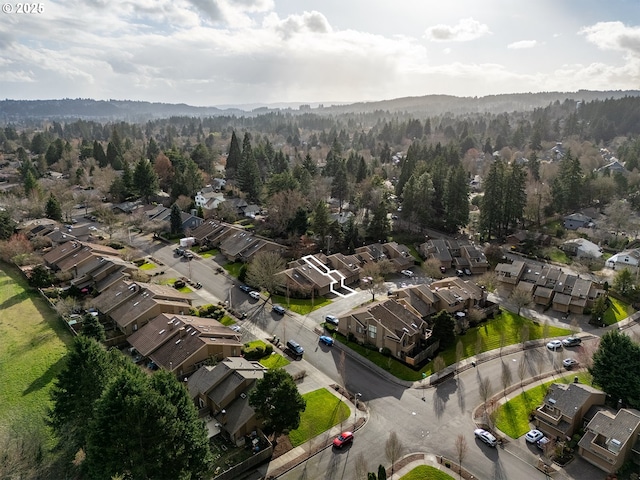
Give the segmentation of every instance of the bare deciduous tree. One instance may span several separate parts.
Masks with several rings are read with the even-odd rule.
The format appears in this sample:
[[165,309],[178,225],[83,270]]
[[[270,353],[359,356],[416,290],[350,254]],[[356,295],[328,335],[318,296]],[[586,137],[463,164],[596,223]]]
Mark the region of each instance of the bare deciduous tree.
[[480,397],[481,397],[486,408],[487,401],[491,397],[493,390],[490,379],[488,378],[481,378],[480,382],[478,386]]
[[370,263],[365,264],[361,271],[361,281],[363,288],[372,295],[372,301],[375,301],[375,295],[384,292],[384,279],[380,263],[368,262]]
[[466,456],[468,449],[468,445],[466,439],[463,434],[458,434],[455,440],[455,446],[456,452],[459,468],[459,474],[461,480],[462,478],[462,465],[463,461]]
[[523,349],[524,349],[526,342],[529,341],[530,337],[530,332],[529,325],[527,324],[523,324],[520,329],[520,341],[522,345]]
[[533,299],[531,292],[520,286],[515,287],[509,296],[509,300],[517,309],[517,314],[520,315],[521,309],[531,304]]
[[550,327],[548,319],[545,318],[543,322],[542,333],[543,337],[545,341],[548,339],[550,332]]
[[367,480],[368,472],[368,466],[364,454],[361,452],[356,455],[355,461],[355,480]]
[[526,365],[524,358],[521,358],[518,364],[518,376],[520,381],[521,389],[523,385],[523,381],[526,376],[527,372]]
[[[455,351],[456,364],[459,364],[462,359],[463,359],[464,355],[464,347],[461,341],[458,341],[456,345],[456,353]],[[455,367],[458,368],[458,365]]]
[[508,364],[503,361],[501,364],[501,378],[503,389],[503,396],[507,397],[506,396],[507,390],[511,384],[512,380],[512,373],[510,368]]
[[475,349],[475,355],[477,356],[484,351],[484,341],[482,336],[478,334],[476,338]]
[[399,460],[402,455],[404,450],[404,446],[395,431],[391,431],[385,445],[385,453],[387,458],[391,464],[391,476],[393,476],[395,463]]
[[446,364],[443,358],[439,355],[434,359],[433,364],[433,370],[435,374],[439,374],[446,366]]
[[283,271],[285,267],[285,263],[279,253],[271,251],[272,252],[260,252],[256,254],[247,269],[246,282],[251,285],[265,290],[271,295],[275,294],[283,282],[283,278],[279,273]]

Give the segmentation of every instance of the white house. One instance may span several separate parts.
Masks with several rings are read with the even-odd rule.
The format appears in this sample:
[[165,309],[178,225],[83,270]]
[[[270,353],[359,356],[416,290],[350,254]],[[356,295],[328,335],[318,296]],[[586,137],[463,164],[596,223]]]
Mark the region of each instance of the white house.
[[605,266],[614,270],[622,270],[625,268],[635,272],[640,264],[640,252],[639,248],[634,250],[625,251],[615,254],[605,261]]
[[599,258],[603,255],[600,247],[594,243],[584,238],[577,238],[566,241],[562,245],[562,250],[571,255],[578,257],[584,257]]
[[224,201],[224,193],[216,192],[214,187],[209,185],[205,187],[201,190],[196,193],[195,198],[195,203],[197,207],[201,207],[205,210],[213,210],[217,208],[219,204]]

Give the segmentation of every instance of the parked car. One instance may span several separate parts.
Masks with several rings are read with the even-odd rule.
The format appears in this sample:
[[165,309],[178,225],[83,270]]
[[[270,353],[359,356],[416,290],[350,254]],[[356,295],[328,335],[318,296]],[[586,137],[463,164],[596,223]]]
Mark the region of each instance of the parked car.
[[439,269],[442,274],[445,274],[446,272],[446,267],[442,266],[440,266]]
[[544,450],[547,444],[551,443],[551,439],[547,437],[544,437],[542,438],[536,442],[536,444],[540,449]]
[[464,271],[465,275],[470,276],[472,275],[472,273],[470,269],[468,268],[464,268]]
[[579,362],[576,360],[572,358],[567,358],[562,361],[564,367],[569,370],[578,365]]
[[174,254],[180,256],[182,256],[184,254],[184,250],[180,248],[175,248],[174,250]]
[[402,270],[401,273],[406,276],[409,277],[413,277],[414,273],[410,270]]
[[325,318],[325,320],[326,322],[336,326],[338,326],[339,322],[339,319],[335,316],[331,315],[327,315]]
[[241,328],[239,325],[233,325],[229,327],[231,328],[231,329],[236,332],[240,332]]
[[254,290],[250,287],[246,285],[240,285],[239,288],[242,291],[246,293],[249,293],[253,291]]
[[456,274],[458,277],[462,277],[464,275],[464,271],[460,269],[458,269],[456,270]]
[[297,357],[301,357],[303,356],[304,350],[302,346],[298,344],[295,340],[288,340],[286,344],[287,348]]
[[261,297],[260,292],[256,291],[250,291],[249,294],[249,296],[253,299],[259,300]]
[[322,343],[328,346],[333,346],[334,342],[334,340],[332,337],[324,335],[323,335],[319,337],[320,344],[321,343]]
[[526,442],[531,443],[535,443],[539,440],[544,437],[544,435],[540,430],[534,429],[530,430],[526,435],[525,433],[525,438]]
[[562,344],[566,347],[577,346],[581,344],[581,338],[573,336],[562,340]]
[[277,304],[275,305],[273,305],[272,310],[274,312],[281,315],[284,315],[286,312],[285,308]]
[[488,445],[492,447],[496,447],[497,443],[496,437],[489,432],[483,429],[474,429],[474,434],[476,438],[477,438]]
[[340,449],[349,444],[353,442],[353,440],[354,436],[352,432],[348,431],[344,432],[343,432],[337,437],[333,440],[333,447]]
[[562,342],[559,340],[553,340],[549,342],[546,345],[549,350],[551,350],[555,351],[562,348]]

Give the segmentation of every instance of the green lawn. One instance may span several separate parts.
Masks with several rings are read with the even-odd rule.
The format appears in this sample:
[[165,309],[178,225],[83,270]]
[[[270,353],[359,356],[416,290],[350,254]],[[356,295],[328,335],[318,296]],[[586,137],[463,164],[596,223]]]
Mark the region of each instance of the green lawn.
[[555,247],[551,247],[544,249],[543,254],[547,257],[553,261],[558,263],[567,264],[571,263],[571,259],[567,256],[565,252]]
[[225,315],[219,320],[223,325],[228,326],[230,326],[236,323],[237,323],[235,319],[230,316],[226,315]]
[[606,325],[611,325],[620,321],[628,317],[632,312],[631,306],[613,297],[609,296],[610,307],[605,311],[603,316],[603,320]]
[[411,470],[409,473],[408,473],[401,477],[400,480],[454,480],[454,478],[442,471],[434,467],[425,465],[421,465]]
[[281,355],[274,352],[267,357],[261,359],[260,362],[262,365],[269,369],[283,368],[291,362]]
[[198,254],[201,258],[205,259],[210,258],[215,256],[220,252],[216,249],[212,249],[203,252],[199,252]]
[[[529,328],[529,340],[544,338],[543,331],[543,326],[516,314],[502,309],[495,318],[468,330],[465,335],[459,336],[458,340],[462,342],[463,350],[462,358],[467,358],[475,355],[477,347],[480,343],[477,337],[481,338],[481,352],[499,349],[502,337],[504,340],[504,346],[519,343],[521,327],[526,324]],[[344,336],[336,333],[336,339],[348,346],[355,351],[402,380],[415,381],[421,380],[423,372],[428,376],[433,374],[433,362],[429,363],[419,371],[415,370],[391,357],[387,357],[375,350],[371,350],[352,342],[347,342]],[[440,353],[447,366],[456,362],[456,347],[455,345]],[[571,330],[549,326],[548,338],[572,334]]]
[[72,341],[72,336],[45,301],[36,293],[29,290],[25,280],[14,269],[0,263],[0,339],[0,406],[0,430],[14,427],[19,433],[30,429],[34,431],[49,432],[45,427],[46,409],[50,407],[49,392],[55,378],[62,368],[67,350]]
[[229,263],[226,263],[223,267],[229,274],[236,278],[238,278],[241,269],[244,264],[245,263],[239,262],[233,262]]
[[[499,407],[496,414],[496,427],[509,436],[513,438],[518,438],[528,432],[531,428],[529,421],[529,413],[541,405],[549,386],[553,383],[571,383],[576,375],[574,374],[550,381],[525,391]],[[581,383],[591,385],[591,377],[587,372],[582,372],[577,375]]]
[[306,409],[301,415],[301,419],[299,428],[289,433],[289,438],[293,447],[299,446],[314,437],[349,418],[351,412],[347,404],[331,393],[326,389],[322,388],[303,395],[303,397],[306,401]]
[[274,304],[279,304],[296,313],[301,315],[305,315],[319,308],[329,305],[332,301],[322,297],[315,297],[312,303],[312,299],[301,299],[291,298],[287,301],[286,297],[279,295],[272,295],[271,299]]
[[155,263],[148,262],[143,264],[139,267],[142,270],[151,270],[157,268],[157,265],[153,264]]

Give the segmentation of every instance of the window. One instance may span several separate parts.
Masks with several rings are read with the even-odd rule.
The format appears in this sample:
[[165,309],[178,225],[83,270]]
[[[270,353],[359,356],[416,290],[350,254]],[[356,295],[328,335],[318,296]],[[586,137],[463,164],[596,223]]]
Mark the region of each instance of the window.
[[376,338],[377,334],[377,327],[374,325],[369,325],[368,329],[370,338]]

